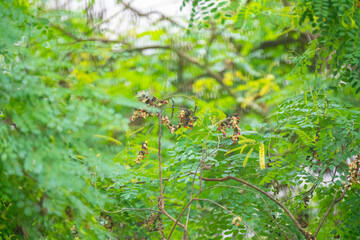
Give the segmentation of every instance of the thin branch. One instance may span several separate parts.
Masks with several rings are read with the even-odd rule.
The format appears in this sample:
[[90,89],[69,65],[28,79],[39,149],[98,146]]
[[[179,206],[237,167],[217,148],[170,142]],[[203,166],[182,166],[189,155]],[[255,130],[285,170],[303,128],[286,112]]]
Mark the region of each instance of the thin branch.
[[82,38],[78,37],[72,33],[62,28],[58,25],[51,23],[50,22],[50,26],[58,30],[64,34],[65,35],[75,40],[75,43],[82,42],[101,42],[106,44],[110,43],[127,44],[123,41],[121,40],[112,40],[104,38]]
[[344,197],[347,191],[347,187],[346,186],[343,192],[339,198],[336,198],[336,194],[337,192],[335,193],[334,198],[332,202],[327,210],[319,224],[319,225],[316,230],[314,234],[314,237],[316,237],[320,230],[325,220],[336,203],[340,202]]
[[159,171],[160,189],[160,200],[159,205],[162,210],[164,210],[164,201],[163,186],[162,176],[161,159],[161,135],[162,131],[161,122],[161,114],[158,115],[159,123],[159,130],[158,145],[158,149],[159,167]]
[[191,204],[194,200],[196,198],[200,195],[201,192],[200,192],[193,198],[192,198],[182,211],[176,220],[174,225],[168,237],[168,240],[170,240],[171,237],[173,232],[175,229],[176,224],[178,224],[178,222],[186,210]]
[[126,3],[122,1],[121,4],[124,5],[124,9],[126,10],[127,9],[131,11],[137,15],[141,17],[145,17],[148,18],[152,15],[159,15],[160,17],[158,20],[158,21],[163,20],[165,20],[181,28],[185,28],[183,26],[172,19],[170,17],[166,16],[162,13],[158,11],[142,12],[139,10],[133,7],[128,3]]
[[181,223],[176,220],[169,214],[164,210],[166,209],[161,209],[161,212],[165,214],[171,221],[175,222],[175,225],[179,225],[180,227],[185,228],[185,225]]
[[171,48],[171,46],[167,45],[161,46],[163,45],[149,45],[151,46],[146,46],[142,47],[132,48],[121,50],[120,53],[131,52],[141,52],[145,50],[154,49],[161,49],[170,50]]
[[[131,184],[131,185],[136,184],[142,184],[151,183],[157,179],[152,179],[149,181],[140,181],[132,183]],[[192,172],[188,173],[189,174],[183,176],[179,176],[173,179],[177,179],[179,178],[188,176],[193,174],[193,172]],[[107,191],[109,189],[111,189],[115,187],[113,186],[117,184],[117,182],[111,185],[112,186],[107,187]],[[164,181],[168,181],[171,179],[169,178],[164,178],[162,179],[164,183]],[[119,186],[119,188],[123,188],[128,186],[125,184],[126,185]]]
[[[218,206],[223,209],[230,214],[235,217],[238,216],[234,214],[229,210],[227,208],[212,200],[208,199],[195,198],[194,201],[196,200],[199,201],[207,201],[212,203]],[[255,236],[259,239],[261,239],[255,231],[242,219],[242,223],[243,221],[244,223],[249,230],[253,232]]]
[[223,78],[222,75],[217,72],[212,71],[208,66],[200,62],[196,59],[179,50],[175,49],[171,49],[175,51],[180,55],[178,56],[180,56],[187,60],[187,61],[192,63],[203,69],[203,70],[218,82],[222,87],[222,88],[226,90],[228,94],[236,100],[237,100],[237,98],[228,86],[223,82]]
[[237,181],[254,189],[261,193],[271,200],[285,211],[285,212],[290,218],[296,226],[301,233],[307,238],[312,235],[311,234],[303,229],[299,223],[292,214],[284,205],[269,194],[261,189],[252,184],[245,181],[241,179],[231,176],[226,176],[228,177],[220,178],[202,178],[202,180],[206,181],[210,181],[221,182],[229,180],[233,180]]
[[176,221],[171,215],[166,212],[165,208],[164,199],[162,174],[161,159],[161,137],[162,131],[161,118],[162,114],[160,114],[158,115],[159,121],[159,130],[158,145],[158,149],[159,167],[159,171],[160,189],[160,195],[159,202],[158,206],[161,212],[167,216],[167,217],[178,225],[182,227],[183,229],[186,226]]
[[[204,162],[207,156],[208,156],[217,149],[217,148],[205,156],[203,156],[194,173],[192,184],[190,196],[190,203],[193,200],[193,196],[195,181],[199,168]],[[191,205],[192,204],[190,204],[188,210],[185,226],[184,238],[182,239],[186,240],[187,230],[188,223],[190,215]],[[201,192],[201,187],[200,190],[199,192]],[[200,178],[201,180],[201,176],[200,174]],[[202,153],[203,155],[203,152]]]
[[146,211],[161,212],[159,211],[154,209],[146,208],[141,208],[137,209],[133,208],[124,208],[120,210],[114,211],[108,211],[104,209],[101,208],[102,211],[108,213],[118,213],[126,211]]
[[112,15],[106,19],[103,20],[98,23],[94,26],[94,29],[97,29],[102,25],[109,22],[113,19],[115,18],[124,11],[124,9],[120,9],[120,10],[116,12]]

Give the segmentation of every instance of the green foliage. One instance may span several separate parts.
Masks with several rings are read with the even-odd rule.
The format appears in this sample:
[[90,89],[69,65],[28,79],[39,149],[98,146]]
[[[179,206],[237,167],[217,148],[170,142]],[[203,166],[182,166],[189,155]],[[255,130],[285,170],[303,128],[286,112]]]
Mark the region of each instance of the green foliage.
[[[220,24],[226,24],[226,22],[232,22],[234,27],[244,34],[260,26],[262,28],[270,23],[278,29],[276,37],[290,33],[295,33],[295,38],[305,38],[310,45],[304,53],[300,54],[295,60],[298,66],[295,70],[300,71],[301,74],[305,74],[309,68],[312,72],[321,73],[325,72],[329,80],[332,84],[331,88],[335,89],[340,86],[348,85],[355,89],[358,94],[360,90],[358,60],[360,56],[360,51],[359,47],[360,39],[358,28],[360,24],[360,13],[358,0],[323,0],[291,2],[286,1],[210,1],[203,0],[201,1],[192,1],[192,12],[190,20],[192,26],[196,19],[201,19],[198,22],[198,28],[209,27],[211,22],[216,22]],[[260,31],[268,36],[259,36],[268,38],[272,35],[267,31]],[[184,5],[190,1],[183,1]],[[253,37],[257,35],[251,34]],[[337,81],[330,81],[334,79]]]
[[[184,235],[194,239],[221,239],[225,236],[236,239],[310,239],[305,233],[317,234],[317,239],[357,239],[359,230],[359,186],[349,172],[349,164],[360,151],[360,104],[358,82],[358,33],[359,9],[356,1],[183,1],[183,6],[191,3],[190,28],[184,29],[175,25],[154,24],[153,28],[142,30],[134,29],[109,39],[104,25],[106,21],[91,11],[96,1],[90,1],[85,11],[79,12],[50,7],[41,1],[25,1],[12,0],[0,2],[0,134],[0,239],[19,239],[181,239]],[[172,134],[159,120],[156,114],[167,115],[174,126],[181,122],[180,112],[187,108],[197,119],[192,129],[182,127]],[[216,129],[236,112],[240,117],[241,136],[234,140],[231,127],[224,134]],[[167,104],[156,110],[136,101],[135,95],[142,93],[168,100]],[[129,120],[134,109],[144,109],[153,113],[153,117]],[[146,140],[149,154],[139,163],[134,162]],[[181,226],[174,227],[174,218],[186,226],[187,234]],[[236,216],[241,218],[238,225],[231,222]],[[340,81],[344,87],[334,89]]]
[[360,91],[359,80],[359,67],[357,62],[360,52],[359,46],[360,38],[358,28],[360,21],[359,1],[331,1],[317,0],[315,1],[302,1],[298,6],[298,10],[301,14],[298,25],[311,24],[312,32],[317,38],[312,41],[317,53],[308,53],[307,58],[316,58],[316,70],[319,71],[330,69],[332,74],[346,84],[348,84],[355,88],[357,93]]

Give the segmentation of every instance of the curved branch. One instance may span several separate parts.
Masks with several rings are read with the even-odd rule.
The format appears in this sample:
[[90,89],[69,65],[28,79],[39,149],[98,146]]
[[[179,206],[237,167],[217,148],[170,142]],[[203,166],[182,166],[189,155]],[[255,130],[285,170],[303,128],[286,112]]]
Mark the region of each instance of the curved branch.
[[[212,203],[218,206],[223,209],[231,215],[235,217],[237,216],[225,207],[218,203],[214,201],[209,199],[195,198],[194,199],[194,200],[201,201],[207,201]],[[251,230],[258,239],[261,239],[255,231],[242,219],[242,222]]]
[[346,186],[343,192],[339,198],[336,198],[336,192],[334,198],[334,199],[327,210],[322,219],[320,223],[319,224],[319,225],[314,234],[314,237],[316,237],[320,230],[325,220],[336,203],[340,202],[344,197],[347,191],[347,187]]
[[221,182],[229,180],[234,180],[239,182],[252,188],[261,193],[271,200],[280,207],[284,210],[284,211],[290,218],[296,226],[301,233],[307,238],[312,235],[311,234],[303,229],[299,223],[292,214],[284,205],[269,194],[256,186],[241,179],[231,176],[226,176],[228,177],[220,178],[202,178],[202,180],[206,181],[210,181]]

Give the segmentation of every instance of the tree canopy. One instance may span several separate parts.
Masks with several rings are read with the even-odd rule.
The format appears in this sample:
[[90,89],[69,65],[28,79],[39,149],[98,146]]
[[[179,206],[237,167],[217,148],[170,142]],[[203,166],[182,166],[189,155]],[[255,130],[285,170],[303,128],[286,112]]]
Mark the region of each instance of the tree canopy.
[[[84,9],[68,8],[68,1],[6,0],[0,2],[0,170],[0,239],[352,239],[358,239],[360,231],[360,192],[359,183],[360,147],[360,30],[360,3],[356,0],[188,0],[178,1],[182,9],[191,9],[186,19],[171,17],[160,11],[139,9],[130,1],[115,1],[116,15],[106,17],[98,7],[99,0],[83,1]],[[135,23],[128,29],[114,32],[109,26],[115,17],[122,14],[139,21],[147,20],[147,28]]]

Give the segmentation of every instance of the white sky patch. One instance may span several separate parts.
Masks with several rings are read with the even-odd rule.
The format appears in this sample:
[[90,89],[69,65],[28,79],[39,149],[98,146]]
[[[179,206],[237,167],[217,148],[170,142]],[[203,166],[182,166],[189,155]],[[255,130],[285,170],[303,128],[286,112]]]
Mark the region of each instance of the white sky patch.
[[[106,30],[116,35],[120,33],[128,32],[135,29],[137,33],[141,32],[152,27],[154,22],[161,17],[159,14],[151,14],[150,17],[140,17],[133,13],[129,10],[121,11],[124,7],[121,3],[117,3],[119,0],[96,0],[93,10],[94,15],[100,17],[105,20],[110,19],[108,23],[102,27],[106,26]],[[154,12],[158,12],[173,19],[184,27],[188,27],[186,21],[190,16],[191,6],[188,6],[180,10],[180,6],[182,5],[182,0],[128,0],[123,2],[128,4],[137,10],[142,13]],[[52,8],[58,8],[79,11],[84,10],[88,1],[84,0],[50,0],[48,5]],[[163,21],[163,26],[169,24],[169,22]]]

